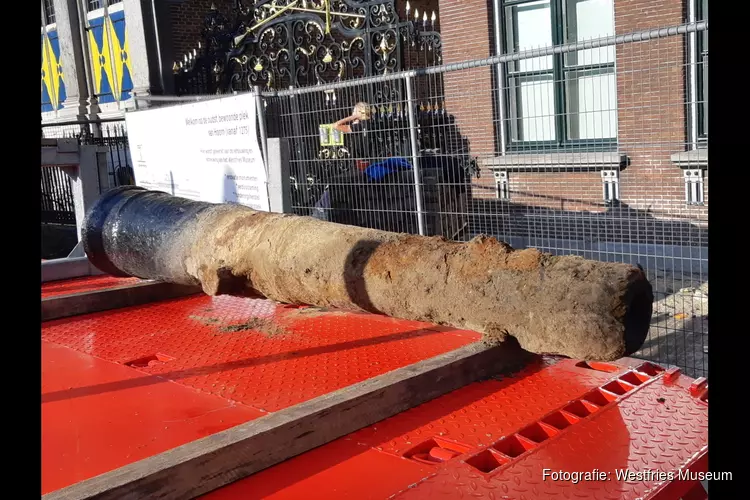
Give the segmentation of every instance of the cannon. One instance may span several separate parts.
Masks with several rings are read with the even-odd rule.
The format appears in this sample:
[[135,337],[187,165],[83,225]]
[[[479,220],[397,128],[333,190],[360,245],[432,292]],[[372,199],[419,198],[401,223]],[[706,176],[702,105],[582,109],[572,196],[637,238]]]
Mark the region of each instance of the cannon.
[[261,212],[240,205],[197,202],[133,186],[125,186],[106,191],[87,213],[82,234],[84,249],[92,264],[111,275],[136,277],[187,285],[199,285],[207,295],[261,296],[278,302],[370,312],[403,319],[435,323],[482,333],[486,342],[495,343],[514,337],[523,349],[534,353],[559,355],[588,360],[608,361],[631,355],[641,347],[647,335],[653,308],[653,288],[640,268],[625,264],[593,261],[576,256],[556,256],[531,248],[518,250],[493,238],[478,236],[467,242],[450,241],[441,236],[425,237],[338,224],[296,215]]

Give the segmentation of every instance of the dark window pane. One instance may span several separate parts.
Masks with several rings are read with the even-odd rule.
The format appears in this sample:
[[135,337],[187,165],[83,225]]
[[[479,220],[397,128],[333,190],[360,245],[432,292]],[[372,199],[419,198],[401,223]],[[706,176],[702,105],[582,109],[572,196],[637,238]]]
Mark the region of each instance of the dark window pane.
[[55,10],[53,0],[44,0],[43,4],[44,14],[44,21],[47,26],[56,22]]

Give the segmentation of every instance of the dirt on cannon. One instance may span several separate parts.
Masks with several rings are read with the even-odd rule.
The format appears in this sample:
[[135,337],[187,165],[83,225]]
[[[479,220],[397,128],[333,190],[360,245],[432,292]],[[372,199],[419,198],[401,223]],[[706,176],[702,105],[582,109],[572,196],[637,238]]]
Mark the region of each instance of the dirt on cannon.
[[247,211],[222,210],[207,215],[201,226],[206,237],[191,242],[184,265],[209,294],[259,295],[285,303],[377,313],[399,318],[435,323],[481,332],[488,343],[500,343],[509,335],[515,337],[524,349],[532,352],[557,354],[586,359],[613,360],[638,350],[647,334],[653,299],[652,289],[641,270],[631,265],[593,261],[573,256],[555,256],[532,249],[517,250],[493,238],[481,236],[463,244],[440,237],[424,237],[328,223],[305,217]]

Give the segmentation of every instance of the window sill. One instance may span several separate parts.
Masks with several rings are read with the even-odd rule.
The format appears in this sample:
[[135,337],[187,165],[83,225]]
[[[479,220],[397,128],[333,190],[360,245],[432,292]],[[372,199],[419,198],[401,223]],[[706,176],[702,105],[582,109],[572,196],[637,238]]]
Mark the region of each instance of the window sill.
[[698,168],[705,169],[708,167],[708,148],[697,148],[699,149],[676,153],[671,156],[671,161],[682,169],[694,169]]
[[495,171],[527,172],[574,171],[578,172],[585,171],[620,170],[627,164],[627,155],[616,152],[583,152],[581,153],[522,154],[511,153],[503,156],[480,160],[480,166]]

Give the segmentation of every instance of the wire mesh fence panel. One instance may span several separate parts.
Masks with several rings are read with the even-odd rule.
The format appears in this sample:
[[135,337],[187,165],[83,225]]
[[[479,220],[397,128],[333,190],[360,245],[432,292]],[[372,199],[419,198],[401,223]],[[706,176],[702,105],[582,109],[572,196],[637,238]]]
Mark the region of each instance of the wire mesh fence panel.
[[515,0],[504,5],[501,55],[478,61],[446,60],[444,66],[426,67],[285,90],[262,92],[266,136],[289,139],[289,187],[292,212],[338,223],[466,241],[480,235],[491,235],[517,248],[534,247],[547,252],[638,265],[645,271],[655,290],[654,314],[649,335],[636,357],[678,366],[691,376],[707,376],[708,314],[708,278],[707,21],[624,34],[604,2],[580,2],[557,27],[552,25],[551,2]]
[[504,16],[506,53],[483,61],[458,61],[439,67],[266,94],[269,135],[288,138],[291,144],[291,195],[293,212],[340,223],[466,241],[480,234],[491,235],[518,248],[533,247],[558,255],[573,254],[596,260],[624,262],[642,267],[653,284],[656,298],[651,331],[637,357],[678,366],[693,376],[707,376],[708,312],[708,164],[705,137],[707,52],[698,42],[706,37],[707,21],[617,36],[613,16],[600,12],[594,27],[582,17],[549,39],[534,16],[550,6],[548,1],[510,3]]

